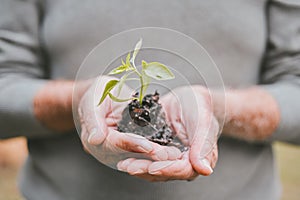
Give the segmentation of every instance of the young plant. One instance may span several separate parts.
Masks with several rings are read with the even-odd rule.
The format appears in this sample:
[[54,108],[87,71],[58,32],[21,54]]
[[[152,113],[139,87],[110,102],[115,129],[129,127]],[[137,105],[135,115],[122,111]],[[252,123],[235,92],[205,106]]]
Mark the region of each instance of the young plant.
[[[112,70],[108,75],[125,74],[118,80],[112,80],[107,83],[104,90],[101,98],[98,104],[98,107],[104,100],[108,96],[114,101],[119,102],[123,102],[136,99],[139,101],[140,105],[142,105],[142,101],[145,93],[150,83],[152,78],[158,80],[169,80],[175,78],[174,74],[171,72],[167,66],[161,63],[157,62],[152,62],[148,63],[143,60],[141,64],[142,68],[140,72],[135,65],[135,59],[142,45],[142,39],[140,39],[136,45],[134,50],[132,54],[129,52],[126,58],[125,62],[121,60],[122,64],[118,67]],[[124,83],[129,80],[140,80],[140,89],[139,93],[135,96],[126,99],[122,99],[118,97],[121,91]],[[110,92],[117,86],[117,97]],[[130,77],[134,75],[138,75],[138,79]]]

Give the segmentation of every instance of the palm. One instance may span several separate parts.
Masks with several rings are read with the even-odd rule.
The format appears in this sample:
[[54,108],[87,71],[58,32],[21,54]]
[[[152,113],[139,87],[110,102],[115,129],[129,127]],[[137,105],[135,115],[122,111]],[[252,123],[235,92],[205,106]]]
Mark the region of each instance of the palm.
[[[210,165],[214,168],[217,155],[217,148],[216,144],[218,136],[219,130],[218,122],[214,116],[211,100],[207,90],[200,86],[193,86],[191,87],[185,87],[174,90],[173,92],[166,95],[162,100],[163,107],[165,108],[167,117],[176,133],[176,136],[190,149],[189,158],[196,171],[206,174],[202,169],[197,166],[202,164],[197,162],[200,160],[210,160]],[[213,159],[209,158],[211,156],[215,157]]]
[[202,88],[192,88],[186,87],[177,89],[166,95],[161,100],[168,120],[175,131],[176,135],[183,144],[187,146],[189,150],[183,153],[182,157],[174,161],[152,161],[146,160],[128,159],[118,164],[119,168],[124,171],[128,171],[129,168],[133,168],[137,165],[141,166],[145,170],[138,173],[131,173],[142,178],[153,181],[162,181],[178,179],[191,180],[200,174],[204,175],[208,175],[212,173],[211,167],[215,166],[217,159],[217,152],[216,143],[218,132],[218,124],[213,115],[209,101],[203,92]]
[[[128,103],[119,103],[113,102],[110,98],[106,98],[103,103],[99,106],[96,106],[104,89],[105,82],[109,80],[106,78],[102,78],[92,85],[85,94],[80,102],[79,108],[79,112],[81,123],[81,139],[84,146],[87,150],[89,152],[101,162],[114,168],[119,161],[129,157],[134,158],[145,158],[153,160],[161,160],[176,159],[181,156],[179,150],[176,151],[172,148],[161,147],[160,145],[150,142],[144,137],[129,133],[122,133],[117,130],[117,123],[121,118],[123,110]],[[127,95],[130,95],[133,91],[128,87],[124,85],[122,92]]]

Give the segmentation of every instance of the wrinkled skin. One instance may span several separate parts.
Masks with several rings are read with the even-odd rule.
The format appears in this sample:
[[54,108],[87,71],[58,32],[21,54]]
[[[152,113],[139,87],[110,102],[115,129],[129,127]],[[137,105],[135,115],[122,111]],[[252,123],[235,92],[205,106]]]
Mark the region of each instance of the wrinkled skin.
[[[99,106],[96,106],[103,92],[105,85],[112,78],[106,77],[101,77],[90,87],[81,99],[78,110],[81,124],[81,138],[84,148],[101,162],[111,167],[116,168],[117,163],[121,160],[132,157],[135,158],[145,159],[153,161],[164,161],[175,160],[181,158],[182,154],[178,148],[162,146],[152,142],[141,136],[130,133],[122,133],[117,131],[117,123],[120,119],[123,110],[126,106],[128,102],[120,103],[113,102],[110,98],[106,98],[103,103]],[[123,95],[127,97],[133,93],[133,92],[128,86],[123,86],[121,97]],[[127,172],[131,172],[129,168]]]
[[118,163],[118,169],[127,172],[132,175],[143,178],[150,181],[186,180],[192,180],[199,175],[209,175],[213,172],[212,168],[214,168],[216,164],[218,156],[217,141],[219,130],[219,126],[217,121],[213,114],[212,105],[208,91],[204,88],[200,86],[195,86],[191,87],[184,87],[176,89],[171,93],[164,96],[161,100],[162,105],[165,110],[168,120],[175,131],[178,137],[183,143],[189,147],[189,151],[183,153],[182,157],[175,160],[154,161],[143,159],[129,158]]

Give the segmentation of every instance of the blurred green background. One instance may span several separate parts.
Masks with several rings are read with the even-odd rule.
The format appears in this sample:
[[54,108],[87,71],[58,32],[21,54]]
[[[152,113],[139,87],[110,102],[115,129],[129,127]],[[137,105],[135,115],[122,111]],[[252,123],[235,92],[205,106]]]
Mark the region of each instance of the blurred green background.
[[[19,138],[6,141],[0,141],[0,200],[23,200],[20,195],[16,186],[16,182],[18,171],[24,160],[27,154],[25,139]],[[282,182],[283,189],[282,200],[300,200],[300,147],[290,145],[281,143],[275,143],[274,148],[279,166],[280,174]]]

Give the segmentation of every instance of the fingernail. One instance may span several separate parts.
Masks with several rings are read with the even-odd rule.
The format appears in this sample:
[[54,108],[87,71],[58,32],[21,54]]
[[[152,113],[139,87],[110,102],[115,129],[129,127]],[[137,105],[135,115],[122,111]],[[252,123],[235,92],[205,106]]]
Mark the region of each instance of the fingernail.
[[140,141],[140,144],[137,148],[142,151],[146,153],[148,153],[152,151],[153,149],[153,148],[150,142],[146,141]]
[[163,173],[160,171],[149,171],[149,174],[154,175],[161,175]]
[[137,170],[129,173],[133,175],[139,174],[143,174],[145,172],[143,170],[139,169]]
[[96,134],[97,133],[97,129],[96,128],[92,128],[94,129],[91,129],[90,134],[88,138],[88,143],[91,143],[93,138]]
[[205,167],[206,169],[210,171],[210,174],[213,173],[213,169],[212,169],[208,160],[206,159],[200,159],[201,165]]
[[124,171],[124,168],[123,170],[122,165],[123,161],[119,161],[117,164],[117,166],[116,166],[119,171]]
[[171,165],[172,164],[174,163],[171,161],[163,161],[163,162],[152,164],[155,166],[150,168],[152,169],[149,170],[150,175],[151,174],[157,174],[162,173],[159,171]]

